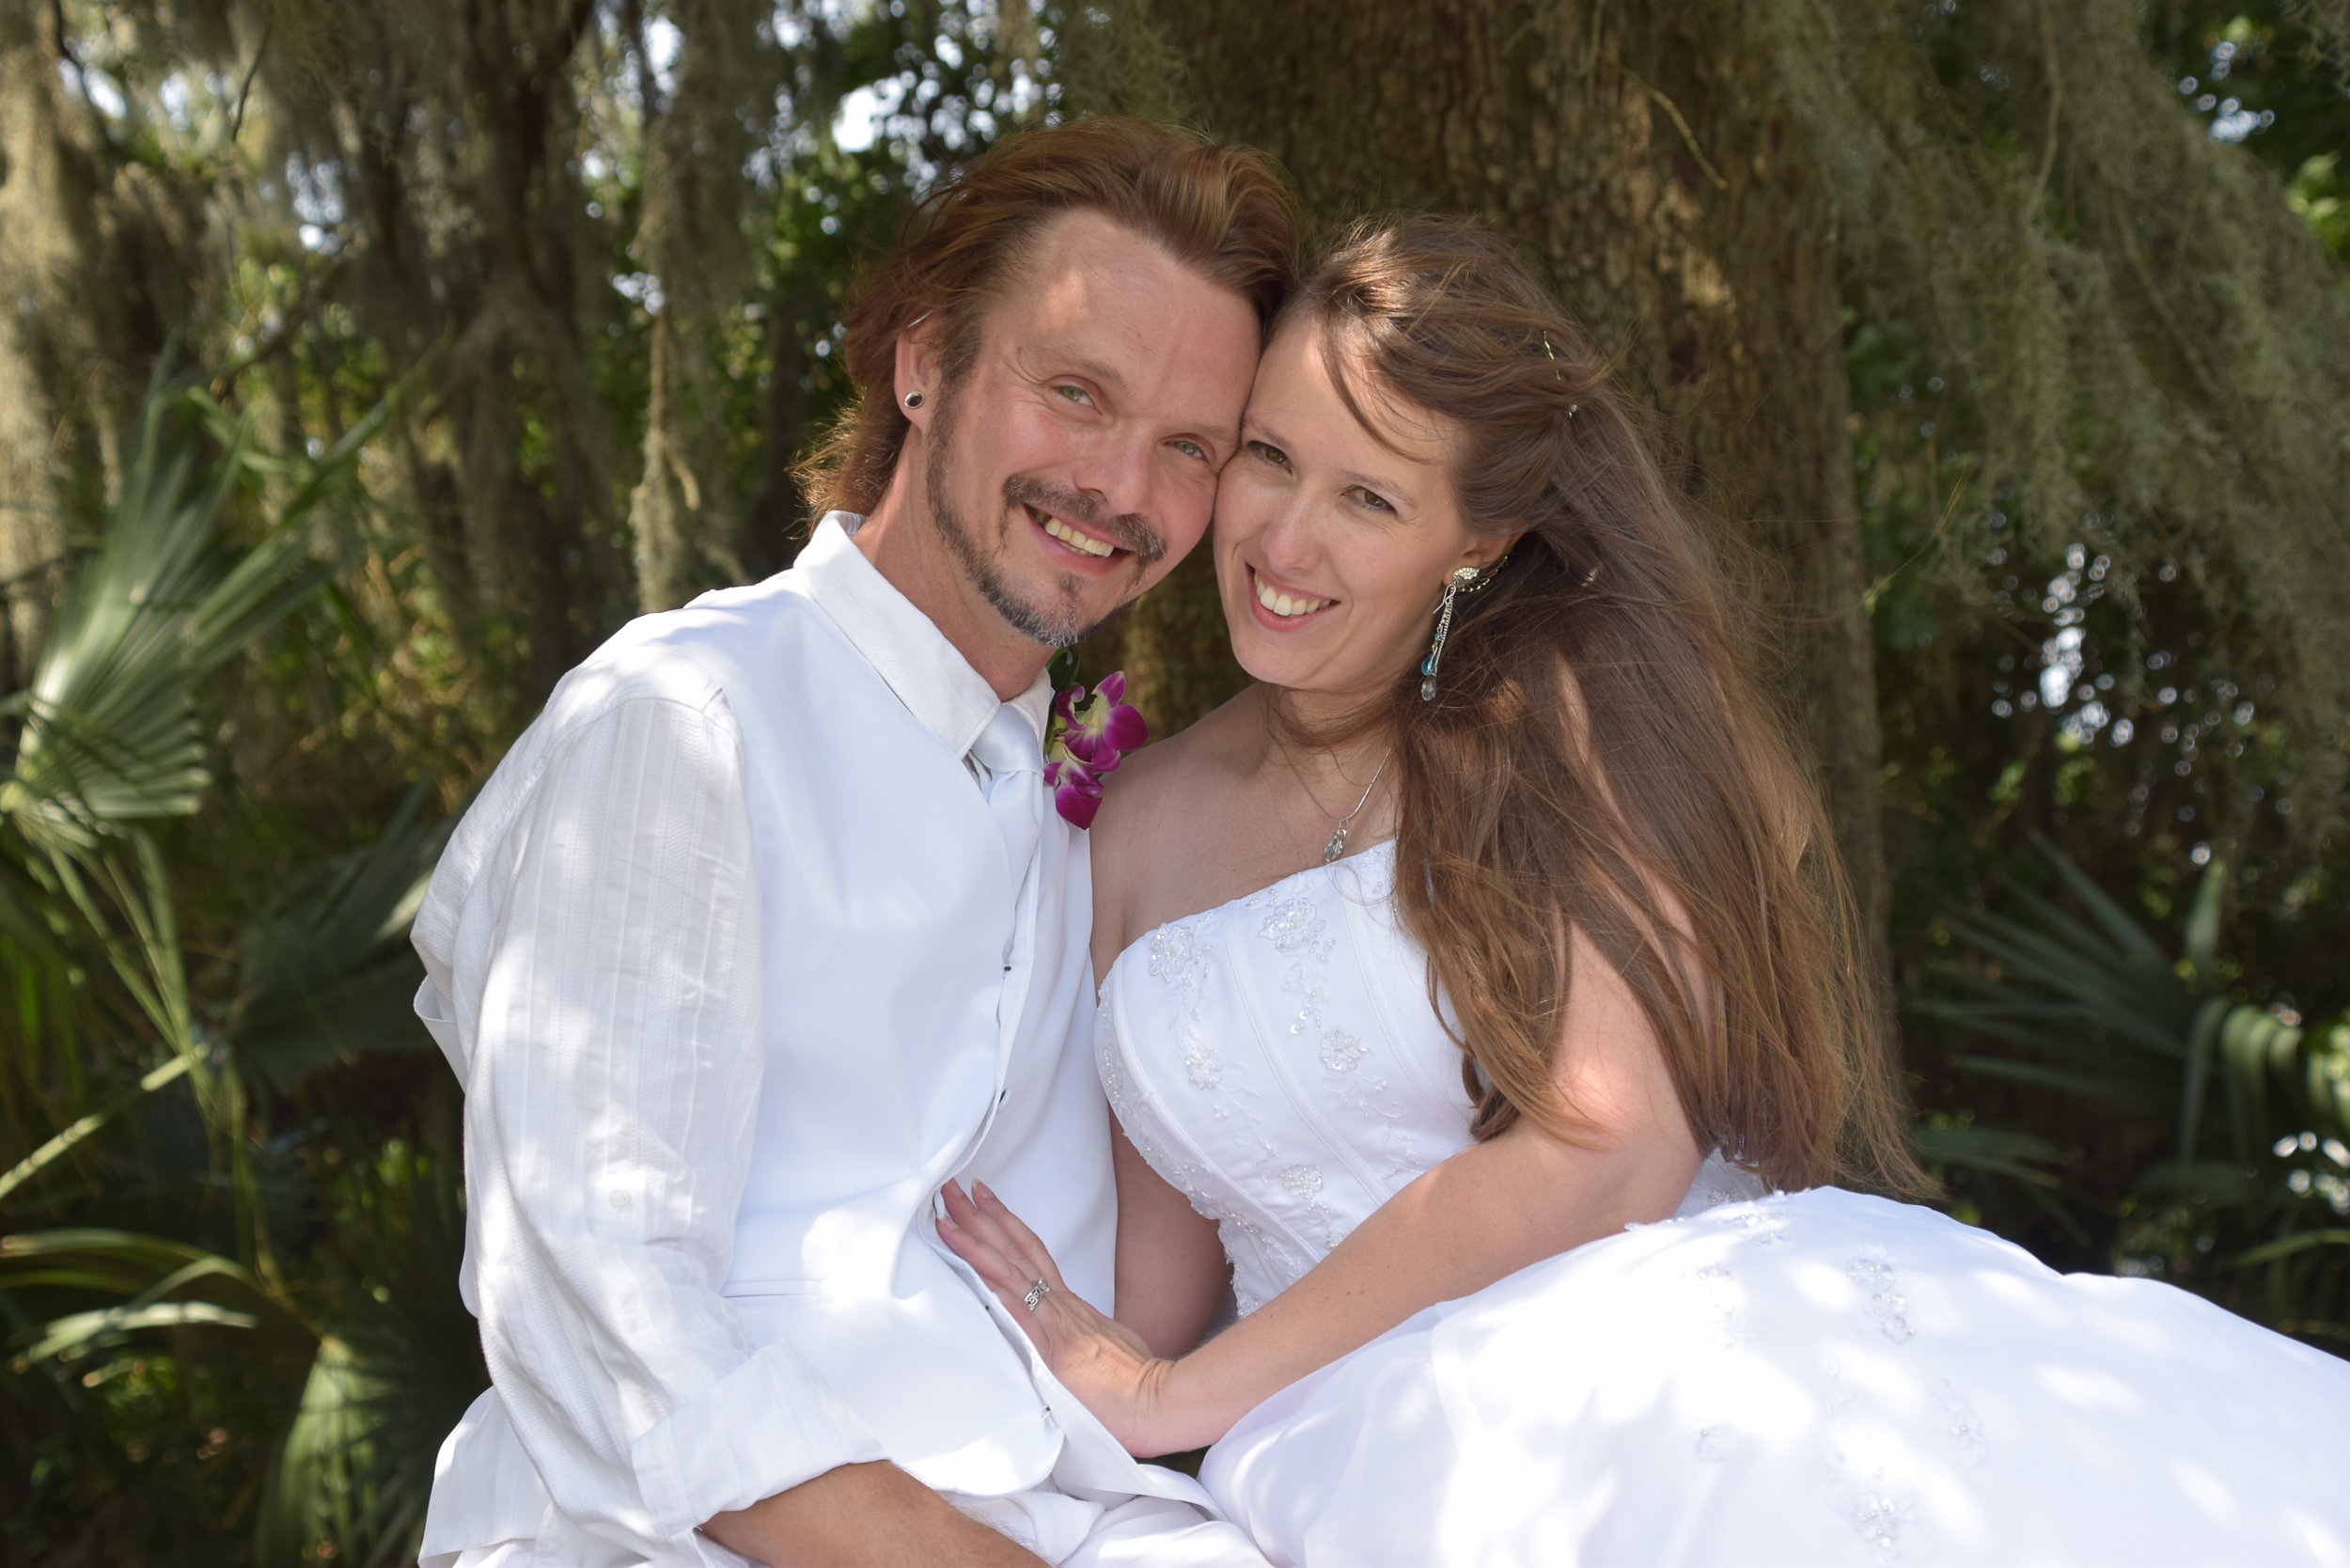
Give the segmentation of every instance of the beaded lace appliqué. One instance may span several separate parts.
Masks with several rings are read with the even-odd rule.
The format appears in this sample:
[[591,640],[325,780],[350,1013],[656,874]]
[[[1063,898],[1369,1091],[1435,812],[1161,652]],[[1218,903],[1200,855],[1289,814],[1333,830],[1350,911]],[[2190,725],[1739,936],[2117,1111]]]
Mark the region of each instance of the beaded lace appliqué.
[[[1336,944],[1315,902],[1301,892],[1283,893],[1278,886],[1246,902],[1248,908],[1264,912],[1258,934],[1287,959],[1281,990],[1299,998],[1299,1008],[1286,1032],[1312,1044],[1315,1058],[1324,1070],[1324,1087],[1342,1107],[1367,1124],[1366,1152],[1374,1149],[1384,1157],[1381,1174],[1400,1184],[1426,1168],[1414,1154],[1411,1135],[1400,1125],[1401,1113],[1385,1075],[1364,1070],[1364,1062],[1375,1053],[1358,1036],[1332,1025],[1326,1014],[1330,1000],[1330,962]],[[1346,1233],[1339,1230],[1331,1246]]]
[[1211,970],[1207,945],[1189,924],[1164,927],[1150,936],[1150,974],[1168,983],[1186,1001],[1183,1066],[1193,1089],[1213,1090],[1220,1086],[1222,1066],[1219,1056],[1206,1043],[1196,1027],[1198,995]]
[[1888,1258],[1879,1250],[1872,1249],[1870,1253],[1850,1261],[1845,1273],[1866,1296],[1865,1310],[1886,1338],[1897,1344],[1907,1341],[1913,1334],[1905,1316],[1907,1300],[1900,1292],[1897,1272]]
[[[1308,1265],[1290,1246],[1253,1218],[1245,1206],[1228,1201],[1211,1187],[1211,1176],[1238,1184],[1248,1174],[1239,1168],[1211,1172],[1191,1160],[1176,1157],[1156,1135],[1156,1111],[1135,1097],[1120,1067],[1113,1024],[1106,1016],[1097,1027],[1097,1060],[1107,1098],[1131,1141],[1155,1171],[1183,1192],[1196,1212],[1218,1223],[1228,1255],[1233,1260],[1235,1305],[1244,1316],[1262,1302],[1247,1286],[1240,1253],[1252,1249],[1265,1274],[1284,1285],[1301,1276]],[[1238,1129],[1253,1147],[1261,1172],[1274,1168],[1279,1158],[1250,1105],[1245,1075],[1211,1044],[1199,1021],[1205,994],[1214,976],[1216,959],[1211,936],[1215,911],[1160,928],[1148,937],[1148,973],[1172,991],[1184,1082],[1212,1101],[1211,1116]]]
[[[1414,1151],[1407,1086],[1390,1080],[1408,1062],[1380,1059],[1389,1045],[1371,997],[1334,996],[1335,956],[1350,933],[1312,878],[1345,879],[1335,896],[1370,902],[1386,896],[1373,856],[1303,872],[1250,897],[1160,928],[1125,957],[1121,975],[1133,984],[1145,973],[1156,983],[1132,994],[1125,1014],[1142,1034],[1121,1043],[1106,1017],[1097,1030],[1097,1053],[1104,1090],[1137,1152],[1201,1214],[1217,1221],[1234,1268],[1234,1291],[1243,1314],[1296,1279],[1343,1239],[1357,1218],[1354,1183],[1332,1184],[1334,1172],[1315,1161],[1327,1140],[1338,1157],[1374,1182],[1372,1199],[1390,1194],[1426,1168]],[[1250,977],[1261,972],[1222,946],[1260,938],[1272,949],[1271,987]],[[1128,1050],[1148,1051],[1150,1070],[1130,1081]],[[1241,1021],[1251,1013],[1242,1000],[1264,1004],[1264,1034]]]

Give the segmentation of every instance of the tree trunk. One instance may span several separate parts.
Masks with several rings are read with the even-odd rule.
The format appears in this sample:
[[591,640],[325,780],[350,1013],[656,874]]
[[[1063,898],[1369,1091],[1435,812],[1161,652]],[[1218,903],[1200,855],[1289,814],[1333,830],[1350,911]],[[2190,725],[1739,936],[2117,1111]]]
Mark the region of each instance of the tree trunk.
[[669,9],[685,33],[673,100],[647,104],[645,197],[637,245],[666,296],[652,326],[642,480],[632,494],[629,518],[637,561],[638,608],[649,613],[682,605],[704,588],[744,580],[742,509],[730,478],[724,383],[725,314],[750,277],[750,257],[742,227],[749,187],[744,171],[756,143],[751,130],[775,104],[786,56],[761,40],[776,13],[767,0],[686,0]]
[[[1202,123],[1275,153],[1294,177],[1311,225],[1326,230],[1359,212],[1409,207],[1476,215],[1518,245],[1613,362],[1626,386],[1662,410],[1667,461],[1684,487],[1755,548],[1763,599],[1782,617],[1785,706],[1810,748],[1871,929],[1883,933],[1885,879],[1877,790],[1880,747],[1862,553],[1854,501],[1832,212],[1801,127],[1778,99],[1765,6],[1736,0],[1672,8],[1452,0],[1147,0],[1158,32],[1180,51]],[[1231,688],[1230,660],[1205,573],[1191,573],[1136,617],[1126,636],[1164,729],[1180,728]]]
[[30,678],[64,574],[67,510],[85,518],[102,512],[118,491],[126,423],[159,354],[185,321],[202,228],[187,181],[106,148],[96,112],[65,90],[61,72],[81,72],[59,34],[65,14],[53,7],[0,7],[0,692],[14,690]]
[[58,106],[54,55],[38,34],[30,13],[0,15],[0,692],[13,692],[25,683],[44,628],[51,574],[41,565],[63,554],[65,534],[55,505],[50,451],[54,417],[39,355],[39,306],[55,293],[60,272],[76,271],[71,258],[54,254],[71,244],[51,214],[65,205],[66,172],[53,118]]

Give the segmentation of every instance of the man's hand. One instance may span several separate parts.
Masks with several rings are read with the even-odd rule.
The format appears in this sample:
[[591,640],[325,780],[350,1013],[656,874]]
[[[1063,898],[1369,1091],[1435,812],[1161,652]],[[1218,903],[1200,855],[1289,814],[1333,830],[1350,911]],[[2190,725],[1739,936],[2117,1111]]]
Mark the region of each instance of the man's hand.
[[935,1493],[892,1464],[879,1462],[842,1466],[744,1510],[718,1514],[703,1525],[703,1532],[732,1551],[770,1568],[901,1568],[909,1563],[958,1568],[1043,1568],[1042,1560],[997,1532],[963,1515]]

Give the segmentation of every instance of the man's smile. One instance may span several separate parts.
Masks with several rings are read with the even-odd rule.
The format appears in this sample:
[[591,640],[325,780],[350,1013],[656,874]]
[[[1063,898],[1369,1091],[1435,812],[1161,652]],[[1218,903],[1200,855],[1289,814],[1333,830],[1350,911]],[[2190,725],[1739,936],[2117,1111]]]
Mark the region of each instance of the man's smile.
[[1119,552],[1120,546],[1087,532],[1057,515],[1046,512],[1034,506],[1022,503],[1030,517],[1047,535],[1079,554],[1092,558],[1106,558]]

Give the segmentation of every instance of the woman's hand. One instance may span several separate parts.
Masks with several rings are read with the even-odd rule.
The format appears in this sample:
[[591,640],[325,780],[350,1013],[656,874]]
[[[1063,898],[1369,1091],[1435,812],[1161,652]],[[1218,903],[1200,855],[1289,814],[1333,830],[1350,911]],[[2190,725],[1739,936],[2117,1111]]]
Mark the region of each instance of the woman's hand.
[[[1148,1457],[1191,1446],[1171,1438],[1166,1400],[1175,1362],[1154,1357],[1140,1338],[1068,1290],[1047,1249],[983,1184],[974,1183],[970,1195],[950,1182],[941,1192],[949,1216],[936,1223],[947,1247],[972,1266],[1025,1328],[1055,1376],[1097,1417],[1132,1454]],[[1029,1297],[1040,1280],[1045,1288],[1030,1307]]]

